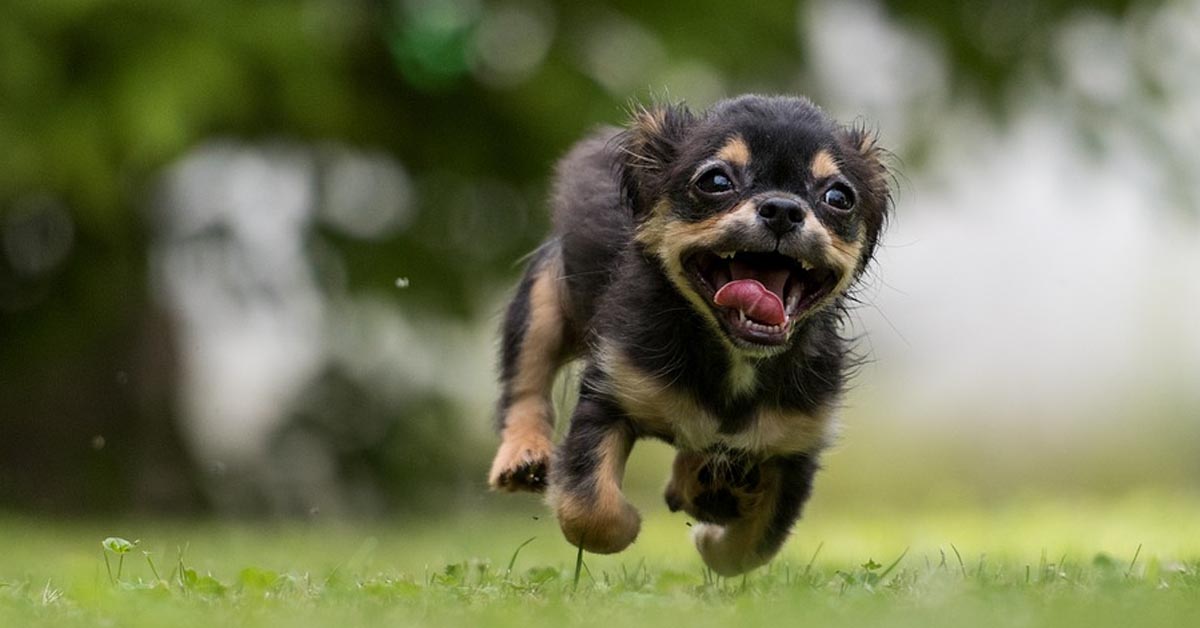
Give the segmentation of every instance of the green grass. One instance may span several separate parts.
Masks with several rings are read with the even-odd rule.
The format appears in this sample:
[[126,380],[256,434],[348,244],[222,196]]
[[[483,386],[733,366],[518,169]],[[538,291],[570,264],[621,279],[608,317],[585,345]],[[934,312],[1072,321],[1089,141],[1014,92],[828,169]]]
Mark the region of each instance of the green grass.
[[[488,497],[475,510],[486,513],[382,524],[309,523],[57,522],[12,517],[0,520],[0,626],[343,626],[374,625],[472,626],[653,625],[657,627],[759,625],[1064,626],[1193,625],[1200,616],[1200,498],[1157,494],[1102,501],[1031,500],[988,510],[977,508],[870,512],[813,508],[777,561],[745,578],[719,579],[704,571],[689,544],[686,520],[647,503],[644,533],[632,549],[615,557],[585,555],[576,585],[576,551],[562,540],[553,522],[534,501],[519,502],[525,513],[498,512]],[[128,549],[107,537],[139,541]]]

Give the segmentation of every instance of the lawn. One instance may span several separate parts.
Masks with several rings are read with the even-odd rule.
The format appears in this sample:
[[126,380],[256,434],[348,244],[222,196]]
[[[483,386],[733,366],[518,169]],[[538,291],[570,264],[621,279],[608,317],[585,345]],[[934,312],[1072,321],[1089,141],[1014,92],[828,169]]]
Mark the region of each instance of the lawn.
[[[289,522],[54,521],[16,517],[0,518],[0,626],[352,626],[368,624],[440,626],[683,625],[757,625],[1066,626],[1197,625],[1200,621],[1200,498],[1156,493],[1101,500],[1030,499],[992,508],[870,509],[812,508],[777,561],[745,578],[717,579],[706,573],[688,543],[686,519],[647,504],[644,532],[632,549],[614,558],[586,555],[576,583],[576,552],[560,538],[553,520],[531,499],[504,510],[487,496],[471,511],[488,513],[406,519],[390,523]],[[101,546],[108,536],[139,542],[123,555]]]

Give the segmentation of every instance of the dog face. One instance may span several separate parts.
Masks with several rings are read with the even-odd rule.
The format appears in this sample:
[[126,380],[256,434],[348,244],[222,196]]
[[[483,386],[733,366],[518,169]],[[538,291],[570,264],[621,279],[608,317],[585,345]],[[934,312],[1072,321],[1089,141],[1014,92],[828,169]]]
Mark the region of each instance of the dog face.
[[720,103],[699,116],[677,106],[640,111],[620,139],[622,188],[637,222],[636,239],[645,251],[657,258],[672,284],[735,350],[757,356],[771,355],[787,347],[797,328],[814,313],[837,301],[862,273],[871,258],[890,203],[886,171],[873,135],[861,129],[840,127],[806,99],[745,97]]

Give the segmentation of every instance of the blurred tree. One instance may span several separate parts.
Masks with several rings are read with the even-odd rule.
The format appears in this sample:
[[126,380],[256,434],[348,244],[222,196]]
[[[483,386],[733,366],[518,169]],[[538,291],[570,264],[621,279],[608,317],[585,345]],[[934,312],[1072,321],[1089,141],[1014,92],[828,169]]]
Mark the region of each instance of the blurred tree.
[[[384,291],[399,274],[417,278],[403,294],[404,306],[459,319],[478,315],[479,295],[511,280],[514,261],[535,244],[545,224],[541,205],[547,168],[557,154],[594,124],[620,122],[627,101],[667,90],[667,96],[796,89],[806,50],[796,35],[806,2],[735,3],[697,0],[684,6],[622,0],[553,4],[536,0],[328,0],[241,2],[236,0],[65,0],[0,3],[0,505],[66,510],[198,507],[205,501],[175,424],[178,351],[170,317],[157,306],[148,287],[147,247],[153,235],[146,193],[162,168],[208,137],[231,136],[246,140],[336,141],[395,154],[416,180],[415,218],[407,228],[383,237],[365,239],[323,226],[318,237],[342,261],[348,291]],[[962,3],[886,1],[887,11],[942,45],[960,93],[999,105],[1021,67],[1045,63],[1061,21],[1079,11],[1129,12],[1136,3],[1124,0],[1084,1],[980,0]],[[421,470],[383,455],[374,466],[378,473],[418,478]],[[398,421],[392,430],[420,429]]]

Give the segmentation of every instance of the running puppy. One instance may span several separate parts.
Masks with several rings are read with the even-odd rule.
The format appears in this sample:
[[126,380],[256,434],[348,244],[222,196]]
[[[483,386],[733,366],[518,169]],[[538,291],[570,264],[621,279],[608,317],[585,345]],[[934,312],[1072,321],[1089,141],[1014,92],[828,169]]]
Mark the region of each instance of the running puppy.
[[[705,563],[723,576],[741,573],[766,563],[779,551],[810,492],[819,454],[830,440],[834,413],[850,361],[848,341],[839,334],[843,299],[869,263],[890,207],[888,176],[873,133],[836,124],[807,99],[743,95],[695,115],[679,105],[638,110],[626,130],[606,129],[581,142],[558,164],[553,195],[554,232],[534,254],[505,319],[501,353],[500,446],[488,480],[495,490],[545,491],[568,541],[596,554],[622,551],[637,537],[641,517],[620,492],[625,462],[636,439],[650,436],[673,444],[679,451],[665,497],[669,507],[695,516],[694,541]],[[551,386],[558,368],[576,356],[585,359],[579,399],[563,443],[554,446]]]

